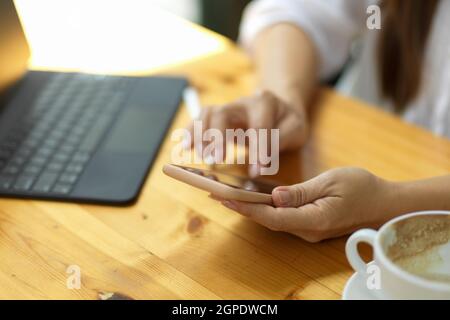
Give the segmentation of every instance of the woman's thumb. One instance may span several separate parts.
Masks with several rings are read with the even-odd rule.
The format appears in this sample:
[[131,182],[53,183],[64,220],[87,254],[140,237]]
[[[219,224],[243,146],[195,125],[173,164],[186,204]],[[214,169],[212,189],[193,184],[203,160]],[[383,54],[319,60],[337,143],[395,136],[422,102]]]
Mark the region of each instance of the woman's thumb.
[[275,188],[272,192],[272,196],[273,202],[276,207],[299,207],[312,202],[320,198],[322,194],[323,187],[319,177],[320,176],[302,183],[289,186],[283,186]]

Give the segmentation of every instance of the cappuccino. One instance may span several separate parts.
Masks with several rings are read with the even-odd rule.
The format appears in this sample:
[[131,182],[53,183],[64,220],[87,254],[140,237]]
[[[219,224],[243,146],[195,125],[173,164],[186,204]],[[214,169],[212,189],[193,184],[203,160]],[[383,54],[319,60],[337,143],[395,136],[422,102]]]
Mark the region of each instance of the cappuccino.
[[450,284],[450,215],[418,215],[397,222],[391,226],[384,236],[382,241],[385,253],[389,259],[402,269],[412,274],[429,280]]

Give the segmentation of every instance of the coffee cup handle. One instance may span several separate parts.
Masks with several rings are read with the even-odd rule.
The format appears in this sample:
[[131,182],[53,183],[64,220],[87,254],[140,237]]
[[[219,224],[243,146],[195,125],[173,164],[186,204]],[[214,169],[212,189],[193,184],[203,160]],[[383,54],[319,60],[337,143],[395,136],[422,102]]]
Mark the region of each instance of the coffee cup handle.
[[350,264],[355,271],[365,275],[367,266],[366,264],[359,254],[357,245],[362,242],[369,244],[373,247],[375,239],[377,232],[371,229],[362,229],[352,234],[348,239],[346,243],[346,247],[345,249],[347,258]]

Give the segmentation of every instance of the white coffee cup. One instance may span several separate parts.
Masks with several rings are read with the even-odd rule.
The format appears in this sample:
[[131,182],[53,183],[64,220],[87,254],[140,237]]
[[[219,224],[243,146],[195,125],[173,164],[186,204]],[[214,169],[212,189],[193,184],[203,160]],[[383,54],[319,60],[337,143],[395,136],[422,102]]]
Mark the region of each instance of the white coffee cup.
[[[370,244],[373,248],[374,256],[374,265],[378,267],[380,288],[371,288],[374,295],[379,298],[386,299],[450,299],[450,284],[446,282],[433,281],[406,271],[389,259],[386,253],[387,246],[386,242],[395,237],[395,230],[393,226],[400,221],[421,215],[450,215],[450,211],[423,211],[409,214],[398,217],[389,221],[385,224],[377,231],[370,229],[363,229],[356,232],[348,239],[346,246],[346,254],[349,262],[355,271],[362,275],[364,279],[368,279],[368,266],[359,255],[357,245],[362,242]],[[445,267],[445,273],[450,263],[450,242],[444,245],[445,254],[441,254]]]

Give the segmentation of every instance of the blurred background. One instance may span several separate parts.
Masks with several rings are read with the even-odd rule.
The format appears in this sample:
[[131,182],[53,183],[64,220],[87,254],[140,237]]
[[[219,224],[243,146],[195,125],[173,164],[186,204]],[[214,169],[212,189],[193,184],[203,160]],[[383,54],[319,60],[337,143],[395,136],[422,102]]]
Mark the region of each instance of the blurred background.
[[151,2],[173,13],[206,27],[231,39],[236,40],[238,32],[238,28],[242,12],[244,8],[251,0],[148,0]]
[[32,52],[31,66],[38,69],[54,68],[69,71],[73,69],[89,72],[114,73],[145,72],[157,67],[165,67],[169,62],[173,64],[180,60],[199,59],[207,55],[219,52],[227,42],[216,37],[204,37],[204,30],[198,29],[198,33],[192,32],[192,26],[186,28],[187,24],[195,23],[217,32],[232,40],[236,39],[243,7],[250,1],[242,0],[38,0],[15,0]]

